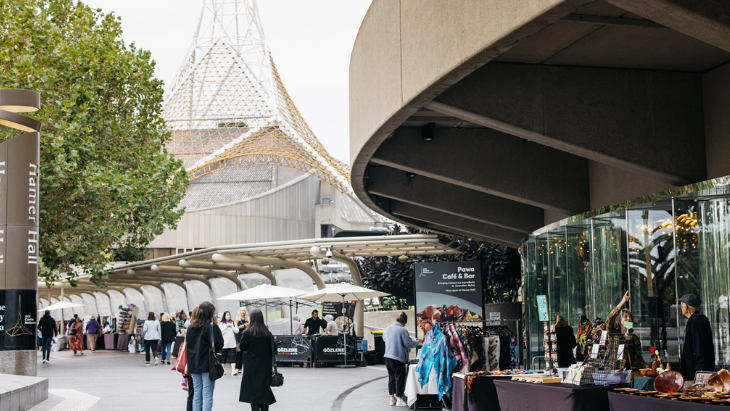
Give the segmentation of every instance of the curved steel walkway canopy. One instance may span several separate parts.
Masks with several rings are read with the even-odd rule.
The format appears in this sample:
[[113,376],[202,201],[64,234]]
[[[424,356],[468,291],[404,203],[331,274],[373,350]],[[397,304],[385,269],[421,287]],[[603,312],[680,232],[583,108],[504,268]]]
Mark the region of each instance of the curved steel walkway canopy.
[[[318,272],[317,260],[327,258],[344,263],[349,267],[354,285],[363,286],[358,266],[352,257],[452,254],[460,252],[434,235],[419,234],[415,235],[401,235],[337,238],[327,238],[221,246],[208,248],[154,259],[119,265],[110,268],[111,272],[106,282],[112,289],[129,288],[139,289],[141,285],[150,285],[164,292],[161,283],[175,283],[179,285],[191,280],[201,281],[210,288],[209,278],[226,278],[234,282],[239,290],[245,287],[239,276],[253,273],[263,275],[276,285],[276,279],[271,270],[287,268],[299,269],[310,276],[320,290],[326,286]],[[65,289],[66,295],[107,291],[97,287],[87,278],[79,278],[77,288]],[[355,313],[356,333],[363,334],[363,307],[359,304]],[[61,291],[60,283],[54,283],[51,293],[55,295]],[[326,256],[331,251],[331,257]]]

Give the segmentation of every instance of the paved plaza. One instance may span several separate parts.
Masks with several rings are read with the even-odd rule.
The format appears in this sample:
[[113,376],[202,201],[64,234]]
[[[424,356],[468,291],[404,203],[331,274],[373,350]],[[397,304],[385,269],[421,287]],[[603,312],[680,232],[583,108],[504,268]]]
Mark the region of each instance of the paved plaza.
[[[89,350],[82,356],[74,357],[72,352],[51,352],[51,364],[41,364],[39,353],[38,376],[49,378],[49,399],[35,407],[32,411],[137,410],[185,410],[187,393],[181,389],[181,374],[171,370],[172,365],[144,366],[144,355],[102,350],[92,354]],[[351,369],[325,368],[278,368],[285,377],[284,387],[273,388],[278,403],[272,405],[271,410],[345,410],[352,411],[388,408],[387,373],[383,365]],[[228,374],[216,382],[214,401],[214,410],[250,410],[249,405],[238,401],[241,377]]]

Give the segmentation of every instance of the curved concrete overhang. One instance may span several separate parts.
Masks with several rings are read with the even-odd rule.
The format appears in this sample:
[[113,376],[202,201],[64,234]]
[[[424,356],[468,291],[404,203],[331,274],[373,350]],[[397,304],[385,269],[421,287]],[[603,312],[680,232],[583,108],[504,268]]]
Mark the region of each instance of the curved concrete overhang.
[[439,233],[462,235],[515,247],[531,232],[572,215],[663,190],[730,174],[730,115],[730,2],[723,0],[467,0],[456,2],[437,2],[374,0],[361,26],[350,60],[350,138],[353,190],[368,207],[399,222]]

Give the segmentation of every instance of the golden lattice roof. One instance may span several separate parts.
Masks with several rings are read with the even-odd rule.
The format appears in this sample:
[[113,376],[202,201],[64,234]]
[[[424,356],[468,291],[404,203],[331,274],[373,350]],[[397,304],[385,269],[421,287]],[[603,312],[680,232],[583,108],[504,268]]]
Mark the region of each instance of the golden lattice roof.
[[350,192],[349,168],[346,164],[332,157],[318,140],[298,111],[279,76],[265,43],[255,0],[206,0],[198,29],[190,49],[167,96],[163,115],[171,132],[171,139],[166,148],[182,160],[192,180],[213,172],[234,167],[265,164],[292,167],[314,175],[343,192]]

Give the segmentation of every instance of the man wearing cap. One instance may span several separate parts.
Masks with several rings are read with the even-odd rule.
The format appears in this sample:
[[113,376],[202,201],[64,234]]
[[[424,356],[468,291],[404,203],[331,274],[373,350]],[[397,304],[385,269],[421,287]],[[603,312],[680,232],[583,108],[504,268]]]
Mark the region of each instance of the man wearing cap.
[[679,299],[682,314],[688,318],[685,330],[684,339],[682,346],[682,353],[680,361],[680,369],[686,381],[694,380],[696,371],[714,371],[715,367],[715,358],[713,338],[709,321],[707,317],[699,312],[698,309],[701,303],[700,299],[694,294],[686,294]]

